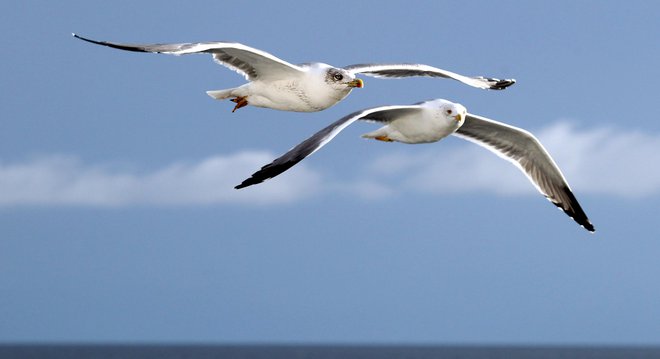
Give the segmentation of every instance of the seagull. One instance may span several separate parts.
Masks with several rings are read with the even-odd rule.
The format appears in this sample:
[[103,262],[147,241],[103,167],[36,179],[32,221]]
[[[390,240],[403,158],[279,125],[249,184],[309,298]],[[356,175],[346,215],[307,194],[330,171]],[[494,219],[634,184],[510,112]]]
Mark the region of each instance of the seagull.
[[95,44],[128,51],[181,55],[197,53],[207,53],[213,56],[214,61],[244,76],[249,82],[239,87],[221,90],[207,91],[208,96],[218,100],[229,99],[236,103],[233,111],[248,105],[286,111],[307,112],[315,112],[329,108],[343,99],[355,88],[363,88],[364,81],[356,77],[357,73],[381,78],[397,78],[423,76],[453,79],[474,87],[485,89],[501,90],[515,83],[514,79],[499,80],[495,78],[469,77],[423,64],[364,64],[352,65],[342,68],[316,62],[294,65],[263,51],[236,42],[213,42],[166,44],[124,44],[93,40],[73,33],[73,37]]
[[540,193],[588,231],[595,232],[594,227],[581,207],[560,170],[550,155],[535,136],[528,131],[483,117],[468,113],[463,105],[442,99],[437,99],[410,105],[399,105],[375,107],[355,112],[340,119],[319,131],[252,175],[234,188],[239,189],[254,185],[279,175],[318,150],[329,142],[344,129],[357,120],[371,121],[386,125],[361,137],[382,141],[415,144],[436,142],[452,134],[486,148],[512,163],[524,173]]

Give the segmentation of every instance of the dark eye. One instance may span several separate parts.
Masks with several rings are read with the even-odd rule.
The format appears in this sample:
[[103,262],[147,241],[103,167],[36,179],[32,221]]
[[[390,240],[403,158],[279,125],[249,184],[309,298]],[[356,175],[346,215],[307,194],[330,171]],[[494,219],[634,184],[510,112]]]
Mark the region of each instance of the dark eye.
[[449,109],[445,111],[447,112],[446,113],[449,115],[451,115],[453,111],[450,109]]
[[338,73],[333,76],[336,81],[341,81],[343,79],[343,75]]

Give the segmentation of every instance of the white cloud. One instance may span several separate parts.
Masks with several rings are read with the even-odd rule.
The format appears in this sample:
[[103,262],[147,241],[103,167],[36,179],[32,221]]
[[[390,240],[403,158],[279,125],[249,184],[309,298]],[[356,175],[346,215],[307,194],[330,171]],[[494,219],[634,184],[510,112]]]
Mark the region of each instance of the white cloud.
[[557,161],[572,186],[586,192],[629,197],[637,197],[649,195],[656,195],[660,193],[660,167],[656,164],[660,163],[660,134],[650,134],[635,130],[625,130],[609,127],[605,127],[589,130],[578,130],[568,122],[560,122],[541,131],[539,137]]
[[301,166],[297,168],[294,176],[286,176],[265,186],[256,186],[247,190],[238,191],[232,188],[249,174],[271,160],[274,155],[264,152],[244,152],[225,156],[214,156],[195,163],[175,163],[147,174],[106,166],[85,164],[75,157],[55,156],[44,157],[20,164],[0,163],[0,206],[23,205],[85,205],[98,206],[153,205],[189,205],[227,203],[238,203],[255,205],[292,202],[313,194],[320,188],[318,175]]
[[[309,167],[321,168],[309,160],[296,166],[289,172],[266,183],[237,191],[233,187],[276,156],[271,153],[256,151],[214,156],[195,162],[177,162],[152,171],[141,171],[109,165],[88,164],[69,156],[47,156],[20,163],[0,163],[0,206],[35,205],[74,205],[97,206],[240,204],[261,205],[288,203],[322,195],[347,194],[367,199],[387,198],[406,191],[437,194],[478,192],[505,195],[536,195],[535,189],[517,168],[486,150],[471,143],[454,138],[436,144],[418,145],[395,151],[364,164],[365,170],[351,177],[322,175]],[[580,129],[564,120],[535,132],[561,168],[578,197],[590,193],[632,198],[660,194],[660,143],[660,134],[647,134],[639,131],[610,128]]]

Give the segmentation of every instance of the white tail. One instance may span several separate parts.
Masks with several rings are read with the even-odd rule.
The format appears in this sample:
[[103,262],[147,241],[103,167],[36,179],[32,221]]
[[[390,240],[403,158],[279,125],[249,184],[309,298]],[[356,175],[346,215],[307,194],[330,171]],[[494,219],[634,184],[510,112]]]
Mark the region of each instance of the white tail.
[[219,90],[207,91],[206,93],[211,97],[215,99],[220,100],[226,99],[230,97],[233,97],[232,93],[235,89],[233,88],[231,89]]
[[379,137],[387,137],[388,133],[387,129],[387,125],[382,127],[374,131],[361,135],[362,138],[372,139],[376,139]]

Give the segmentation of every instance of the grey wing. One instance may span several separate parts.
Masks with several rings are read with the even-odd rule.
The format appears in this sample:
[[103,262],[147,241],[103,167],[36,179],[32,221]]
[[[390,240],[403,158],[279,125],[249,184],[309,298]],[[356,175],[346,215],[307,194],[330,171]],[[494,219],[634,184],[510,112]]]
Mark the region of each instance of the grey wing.
[[93,40],[74,34],[72,35],[77,38],[95,44],[128,51],[159,53],[177,55],[197,53],[211,53],[216,62],[233,70],[245,76],[250,81],[266,78],[278,78],[298,75],[305,71],[299,66],[291,64],[268,53],[239,43],[225,42],[213,42],[166,44],[124,44]]
[[530,133],[524,130],[479,116],[468,114],[464,124],[453,134],[487,148],[513,163],[522,170],[539,191],[554,204],[590,232],[595,232],[594,227],[581,207],[560,170],[552,158],[539,141]]
[[418,77],[420,76],[433,77],[439,77],[453,79],[468,85],[479,88],[484,89],[502,90],[516,83],[515,79],[507,79],[501,80],[496,78],[476,77],[470,77],[462,75],[449,71],[422,64],[357,64],[344,67],[344,69],[355,74],[360,73],[369,76],[387,78]]
[[264,166],[245,180],[234,188],[239,189],[263,182],[268,179],[273,178],[284,172],[315,152],[332,140],[335,136],[352,123],[358,120],[365,120],[383,122],[389,122],[405,114],[415,113],[420,111],[420,107],[415,105],[408,106],[386,106],[367,109],[355,112],[340,119],[319,131],[278,158],[271,163]]

